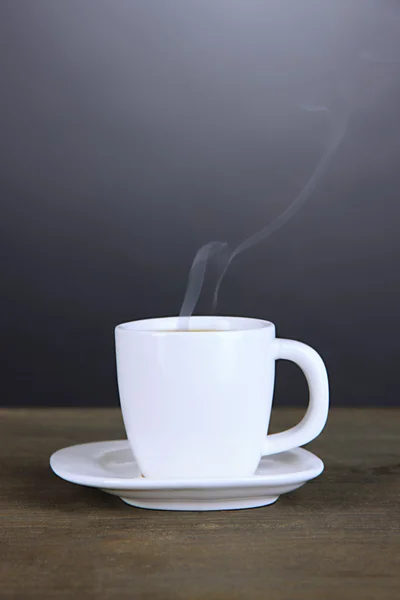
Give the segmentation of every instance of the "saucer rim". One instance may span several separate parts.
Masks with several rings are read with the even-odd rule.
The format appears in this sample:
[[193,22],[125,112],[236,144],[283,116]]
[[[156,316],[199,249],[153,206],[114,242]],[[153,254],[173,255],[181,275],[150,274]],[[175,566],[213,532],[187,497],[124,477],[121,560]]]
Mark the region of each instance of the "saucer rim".
[[[183,489],[198,490],[206,488],[211,489],[225,489],[233,487],[253,487],[257,488],[282,484],[296,484],[304,483],[319,476],[324,471],[324,462],[312,452],[302,447],[294,448],[279,454],[285,454],[289,452],[294,452],[301,457],[311,459],[314,464],[297,473],[284,473],[272,475],[255,475],[237,478],[177,479],[153,479],[136,477],[131,479],[116,477],[104,477],[100,475],[80,474],[69,470],[65,466],[66,453],[84,448],[87,452],[91,447],[105,445],[110,446],[110,450],[117,450],[130,449],[128,440],[107,440],[77,444],[60,449],[53,453],[50,458],[50,467],[57,476],[71,483],[98,488],[107,488],[115,490],[146,490],[151,491],[173,489],[177,491]],[[112,447],[119,444],[119,448]],[[270,455],[271,458],[277,455]]]

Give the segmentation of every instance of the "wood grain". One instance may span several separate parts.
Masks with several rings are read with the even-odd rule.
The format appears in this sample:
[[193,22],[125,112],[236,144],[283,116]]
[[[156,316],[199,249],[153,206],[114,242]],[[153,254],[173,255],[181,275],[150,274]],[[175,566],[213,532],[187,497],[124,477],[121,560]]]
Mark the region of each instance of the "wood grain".
[[[327,469],[320,478],[283,497],[270,507],[240,511],[204,513],[180,513],[142,510],[127,506],[118,499],[93,489],[77,486],[58,479],[49,469],[48,460],[51,452],[71,444],[125,437],[119,411],[115,409],[1,409],[0,415],[1,475],[0,498],[0,598],[84,599],[239,600],[245,599],[294,600],[393,600],[400,596],[400,443],[400,411],[395,409],[336,409],[331,411],[328,425],[322,436],[307,446],[324,460]],[[302,411],[276,409],[274,413],[273,430],[283,429],[299,420]]]

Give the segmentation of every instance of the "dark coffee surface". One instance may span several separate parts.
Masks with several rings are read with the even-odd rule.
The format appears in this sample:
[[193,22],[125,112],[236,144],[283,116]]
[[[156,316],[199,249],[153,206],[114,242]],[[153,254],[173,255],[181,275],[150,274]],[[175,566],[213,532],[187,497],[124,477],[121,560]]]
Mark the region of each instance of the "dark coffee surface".
[[[1,409],[0,414],[0,438],[2,442],[0,501],[0,597],[4,598],[128,600],[395,600],[400,584],[400,508],[398,500],[400,485],[399,445],[400,409],[333,409],[327,427],[319,438],[307,446],[325,461],[325,471],[320,477],[264,508],[239,511],[196,513],[150,511],[129,507],[117,498],[93,489],[67,483],[53,475],[48,463],[51,452],[73,444],[126,437],[118,409]],[[297,409],[273,410],[272,431],[282,430],[298,422],[303,411]]]

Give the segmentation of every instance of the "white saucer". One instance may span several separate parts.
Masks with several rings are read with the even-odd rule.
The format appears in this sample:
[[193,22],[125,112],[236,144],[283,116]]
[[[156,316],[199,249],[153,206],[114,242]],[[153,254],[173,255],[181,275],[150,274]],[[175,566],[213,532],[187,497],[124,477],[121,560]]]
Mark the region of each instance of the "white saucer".
[[138,507],[150,509],[197,511],[243,509],[263,506],[274,503],[281,494],[295,490],[310,480],[320,475],[324,467],[323,462],[311,452],[301,448],[262,458],[255,476],[237,479],[219,479],[153,480],[142,477],[127,440],[90,443],[72,446],[58,451],[51,456],[50,463],[52,469],[58,476],[72,483],[99,488],[106,492],[118,496],[126,503]]

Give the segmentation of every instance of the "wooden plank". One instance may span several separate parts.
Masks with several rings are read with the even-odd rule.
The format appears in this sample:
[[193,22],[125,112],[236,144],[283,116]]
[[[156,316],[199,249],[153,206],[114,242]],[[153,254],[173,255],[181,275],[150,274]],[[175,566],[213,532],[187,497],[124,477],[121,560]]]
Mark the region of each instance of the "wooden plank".
[[[238,599],[303,600],[386,600],[398,598],[400,586],[400,466],[399,451],[400,411],[396,409],[333,409],[325,432],[308,447],[324,460],[327,469],[320,478],[281,498],[273,506],[243,511],[200,513],[180,513],[142,510],[127,506],[118,499],[92,489],[69,484],[57,478],[48,467],[49,456],[56,449],[76,443],[125,437],[118,409],[1,409],[0,414],[1,473],[0,500],[0,598],[56,598],[139,599],[232,600]],[[285,428],[300,420],[301,410],[277,410],[273,414],[273,431]]]

